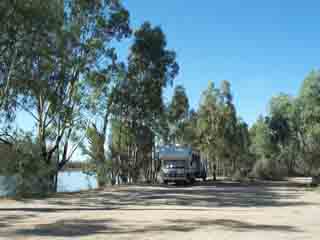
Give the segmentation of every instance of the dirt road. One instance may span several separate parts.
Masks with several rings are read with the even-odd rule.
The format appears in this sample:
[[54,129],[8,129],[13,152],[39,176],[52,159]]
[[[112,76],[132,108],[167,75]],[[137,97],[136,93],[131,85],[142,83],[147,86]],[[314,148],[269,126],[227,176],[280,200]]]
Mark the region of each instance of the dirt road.
[[228,183],[219,183],[213,185],[209,184],[183,187],[184,186],[132,186],[72,194],[63,194],[44,200],[26,200],[22,201],[0,200],[0,239],[37,239],[41,240],[54,239],[108,240],[117,239],[150,239],[154,240],[161,239],[220,239],[271,240],[286,239],[313,239],[318,240],[320,235],[320,191],[306,191],[304,187],[295,184],[281,183],[257,184],[251,185]]

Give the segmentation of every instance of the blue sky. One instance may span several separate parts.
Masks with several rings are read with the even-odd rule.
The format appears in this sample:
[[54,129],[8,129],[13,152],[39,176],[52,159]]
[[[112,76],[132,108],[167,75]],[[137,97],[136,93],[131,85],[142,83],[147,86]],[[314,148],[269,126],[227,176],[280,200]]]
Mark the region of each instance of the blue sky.
[[[259,115],[267,112],[268,103],[271,97],[281,92],[296,95],[304,78],[312,69],[319,68],[320,44],[320,33],[319,29],[320,15],[320,2],[313,0],[300,1],[296,0],[267,0],[263,1],[251,0],[231,0],[217,1],[203,0],[199,1],[181,0],[123,0],[124,5],[130,10],[132,27],[136,29],[145,21],[149,21],[154,25],[160,25],[167,36],[168,47],[176,51],[181,71],[174,84],[184,84],[192,107],[197,108],[200,100],[201,92],[206,89],[210,79],[219,87],[221,80],[230,80],[238,113],[250,126]],[[27,130],[32,130],[32,120],[28,115],[22,114],[18,119],[18,124]],[[120,59],[125,59],[128,53],[129,39],[119,44]],[[166,102],[170,99],[173,89],[166,89]]]
[[[124,5],[130,10],[132,26],[136,28],[145,21],[149,21],[155,25],[160,25],[167,36],[168,47],[176,51],[181,70],[174,84],[183,84],[186,88],[192,107],[197,108],[201,93],[207,86],[210,79],[217,85],[224,79],[231,82],[233,92],[238,113],[243,119],[251,125],[259,115],[266,113],[268,101],[273,96],[281,92],[296,95],[304,77],[312,70],[319,67],[320,45],[320,32],[318,28],[320,20],[320,2],[309,0],[304,1],[274,0],[263,1],[249,0],[242,1],[238,0],[210,1],[164,0],[160,1],[142,0],[123,0]],[[127,52],[126,47],[122,47],[120,51],[121,56],[126,56]],[[166,94],[168,100],[172,93],[172,89],[167,89]]]

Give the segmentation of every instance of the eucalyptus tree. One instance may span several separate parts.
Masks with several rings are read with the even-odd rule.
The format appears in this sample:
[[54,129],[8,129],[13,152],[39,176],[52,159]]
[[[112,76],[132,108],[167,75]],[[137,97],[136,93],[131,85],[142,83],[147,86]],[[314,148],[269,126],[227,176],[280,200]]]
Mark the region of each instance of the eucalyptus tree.
[[250,147],[250,150],[256,159],[252,173],[255,177],[262,178],[273,179],[275,174],[273,165],[275,157],[274,154],[276,151],[276,146],[272,140],[272,134],[268,125],[268,119],[260,115],[258,119],[250,129],[250,133],[252,144]]
[[94,126],[88,127],[86,134],[87,138],[87,146],[83,146],[83,151],[85,155],[89,158],[88,167],[89,168],[85,169],[86,173],[91,175],[96,175],[97,179],[98,186],[100,187],[104,187],[108,182],[108,173],[109,173],[111,169],[109,169],[107,162],[106,153],[104,148],[105,142],[105,140],[102,134],[98,130],[96,125],[92,125]]
[[227,81],[222,81],[220,89],[216,88],[212,82],[210,82],[208,88],[203,92],[201,101],[197,115],[198,126],[197,129],[198,131],[197,136],[201,150],[206,153],[210,163],[210,167],[213,172],[216,168],[219,171],[223,170],[224,175],[232,175],[244,165],[246,165],[245,157],[246,159],[249,154],[249,150],[250,142],[248,128],[245,122],[237,118],[236,108],[233,103],[233,97],[231,91],[231,84]]
[[301,120],[300,131],[300,139],[302,153],[304,158],[304,162],[306,166],[307,173],[312,175],[314,174],[318,174],[320,165],[319,157],[320,157],[318,149],[319,149],[320,137],[320,71],[312,71],[305,79],[300,90],[300,93],[298,97],[297,103],[300,107]]
[[297,131],[300,127],[295,118],[294,107],[295,102],[293,98],[286,94],[280,94],[280,95],[273,97],[270,102],[269,119],[268,123],[271,133],[271,138],[275,145],[276,143],[276,151],[275,155],[286,167],[289,174],[294,174],[297,160],[297,158],[299,155],[299,145]]
[[259,170],[261,175],[267,177],[282,176],[294,174],[298,172],[310,175],[318,174],[320,165],[319,159],[320,125],[320,75],[319,71],[312,71],[305,79],[303,83],[298,96],[294,97],[282,93],[272,98],[269,105],[269,114],[263,119],[259,119],[250,130],[252,143],[251,150],[255,155],[257,160],[255,171]]
[[286,143],[290,137],[290,122],[289,124],[290,117],[290,113],[292,105],[289,95],[282,94],[280,95],[272,98],[270,104],[270,119],[269,126],[272,131],[273,135],[273,140],[279,143],[283,148]]
[[[223,80],[221,84],[220,91],[220,100],[219,104],[221,111],[221,116],[222,120],[221,133],[220,138],[221,138],[219,150],[220,154],[219,159],[222,165],[224,165],[224,174],[233,173],[237,170],[237,158],[238,154],[237,153],[236,148],[238,148],[239,144],[237,136],[237,116],[235,107],[233,103],[233,97],[231,91],[231,84],[227,80]],[[232,166],[228,167],[225,166]]]
[[215,173],[214,169],[218,159],[219,152],[219,148],[221,145],[221,138],[222,128],[221,130],[222,123],[221,110],[219,106],[220,91],[214,86],[213,82],[209,82],[209,86],[202,94],[201,102],[199,107],[198,114],[198,119],[197,128],[199,132],[198,135],[200,143],[200,148],[202,152],[206,154],[209,162],[209,166],[215,178]]
[[167,49],[167,44],[165,35],[160,27],[152,27],[150,23],[146,22],[134,33],[134,42],[131,48],[128,60],[128,83],[137,87],[135,95],[136,99],[136,111],[138,118],[142,124],[148,125],[152,128],[152,123],[164,112],[163,93],[164,88],[172,84],[174,79],[178,73],[179,67],[176,61],[176,56],[175,52]]
[[[56,0],[46,4],[38,0],[17,1],[5,0],[0,2],[0,112],[1,130],[3,131],[1,134],[3,142],[8,135],[6,126],[13,122],[17,108],[22,108],[27,109],[28,107],[23,104],[27,101],[27,97],[29,93],[30,78],[32,65],[32,59],[35,55],[44,57],[48,55],[48,46],[54,43],[49,40],[48,34],[56,29],[60,25],[61,15],[57,9],[60,9]],[[8,143],[11,141],[5,141]]]
[[183,133],[181,134],[183,137],[183,143],[194,148],[195,149],[200,149],[200,146],[199,132],[197,128],[197,125],[199,116],[198,112],[193,109],[191,109],[188,114],[188,118],[185,121],[183,125]]
[[[135,140],[128,148],[130,169],[137,171],[139,162],[144,169],[152,169],[151,157],[147,158],[146,156],[151,154],[150,143],[148,149],[145,148],[145,134],[140,134],[146,131],[155,134],[159,129],[159,124],[163,115],[165,107],[163,101],[163,89],[172,83],[178,72],[179,68],[176,60],[176,56],[175,52],[167,49],[167,44],[165,35],[160,27],[153,27],[150,23],[146,22],[139,29],[134,32],[134,38],[128,59],[128,64],[126,77],[120,84],[118,89],[114,89],[118,94],[114,94],[115,104],[113,105],[114,117],[124,125],[134,131]],[[151,159],[147,161],[141,161],[138,159]]]
[[[121,85],[127,73],[123,63],[116,63],[114,62],[101,72],[95,72],[88,77],[87,91],[91,93],[87,95],[86,99],[87,107],[86,105],[87,112],[92,119],[90,123],[86,134],[88,141],[88,145],[82,144],[83,153],[87,156],[91,166],[93,166],[89,172],[97,176],[99,186],[102,187],[106,185],[108,180],[115,181],[115,178],[120,171],[120,165],[119,160],[114,157],[117,148],[112,143],[108,142],[108,129],[113,132],[113,128],[114,124],[109,124],[113,117],[113,123],[115,122],[115,118],[120,119],[122,107],[118,108],[117,104],[121,101],[126,98],[126,93]],[[111,172],[111,180],[108,176],[107,172]]]
[[241,171],[243,170],[246,172],[252,168],[253,164],[253,160],[250,153],[251,140],[249,131],[248,124],[245,122],[240,118],[238,118],[236,124],[234,138],[235,136],[234,141],[233,140],[234,145],[232,149],[234,152],[234,165],[233,173],[234,175],[237,171]]
[[[37,100],[41,101],[38,94],[42,89],[46,81],[49,85],[49,79],[45,79],[44,75],[39,74],[41,68],[47,68],[55,56],[51,56],[55,43],[53,35],[61,25],[63,15],[60,13],[61,6],[58,1],[52,1],[48,4],[44,4],[37,0],[19,1],[5,1],[0,2],[1,7],[0,28],[0,88],[0,108],[1,128],[0,141],[22,154],[22,150],[17,149],[18,143],[15,137],[14,131],[10,128],[15,118],[16,112],[21,110],[31,115],[40,129],[39,122],[43,115],[37,115],[37,112],[42,111],[34,104]],[[44,156],[44,148],[41,147],[42,155]],[[48,162],[48,159],[42,158],[43,162]],[[38,141],[43,140],[38,134]],[[53,157],[53,152],[48,154]],[[37,160],[41,157],[36,157]]]
[[189,109],[189,101],[184,87],[180,85],[179,85],[175,87],[173,96],[171,102],[168,107],[168,119],[170,131],[170,137],[171,141],[169,142],[178,143],[184,143],[184,135],[188,117]]
[[273,141],[272,140],[272,133],[268,125],[268,121],[269,121],[267,117],[259,116],[258,120],[254,124],[251,128],[250,130],[250,134],[252,139],[252,144],[253,152],[257,155],[257,159],[269,158],[273,157],[274,152],[276,147]]
[[[48,16],[48,24],[43,24],[39,18],[31,21],[31,26],[27,29],[26,34],[32,33],[30,37],[32,54],[22,56],[26,59],[24,76],[26,80],[22,82],[15,103],[17,110],[21,110],[33,117],[37,131],[36,138],[41,148],[41,159],[47,164],[47,168],[51,169],[48,175],[49,190],[55,190],[57,173],[70,159],[71,155],[77,147],[81,139],[77,139],[76,133],[83,127],[83,119],[82,110],[86,104],[83,96],[88,93],[88,79],[94,77],[100,81],[101,85],[106,84],[104,77],[109,66],[115,59],[115,53],[110,44],[114,39],[120,39],[127,36],[129,30],[128,23],[129,14],[122,6],[119,1],[104,0],[96,1],[81,1],[55,0],[44,4],[41,0],[37,13],[50,7],[50,11],[44,11]],[[35,6],[27,0],[23,10],[28,11]],[[77,143],[73,146],[69,146],[73,142]],[[56,160],[53,155],[58,155]]]

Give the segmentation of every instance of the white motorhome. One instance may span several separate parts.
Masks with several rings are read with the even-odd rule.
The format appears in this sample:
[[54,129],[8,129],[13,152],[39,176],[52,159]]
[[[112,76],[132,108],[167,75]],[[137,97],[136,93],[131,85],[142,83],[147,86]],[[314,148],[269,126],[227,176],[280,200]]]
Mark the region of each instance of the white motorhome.
[[189,147],[185,147],[177,145],[168,145],[160,148],[159,154],[159,158],[161,162],[161,176],[163,183],[174,182],[176,183],[181,182],[194,182],[196,178],[201,178],[206,181],[207,174],[207,170],[206,161],[201,159],[201,154]]

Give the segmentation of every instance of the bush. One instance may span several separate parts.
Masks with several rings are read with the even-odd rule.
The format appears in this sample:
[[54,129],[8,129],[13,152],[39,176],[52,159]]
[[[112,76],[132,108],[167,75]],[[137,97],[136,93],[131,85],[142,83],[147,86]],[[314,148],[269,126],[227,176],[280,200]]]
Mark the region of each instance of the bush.
[[19,160],[19,167],[17,172],[15,175],[17,178],[17,195],[26,196],[30,196],[42,194],[46,195],[52,188],[49,187],[52,183],[49,177],[54,171],[51,169],[39,159],[35,158],[35,157],[31,155],[29,156],[24,156],[24,158]]
[[8,197],[15,196],[16,194],[16,178],[13,176],[0,176],[0,197]]
[[14,193],[19,196],[29,196],[42,194],[46,194],[50,188],[50,184],[52,184],[50,177],[54,174],[53,168],[44,163],[41,157],[40,148],[37,143],[33,142],[30,138],[26,137],[16,141],[13,146],[5,145],[0,145],[0,151],[6,158],[2,161],[0,166],[1,168],[0,175],[5,176],[9,179],[15,179],[10,186],[10,190],[14,188]]
[[275,159],[259,159],[255,164],[251,174],[254,178],[265,180],[282,180],[286,175],[287,177],[287,172],[279,161]]
[[312,187],[318,187],[320,183],[320,174],[319,173],[316,175],[312,176],[312,179],[310,185]]
[[236,181],[240,182],[248,180],[247,179],[247,177],[244,170],[240,169],[239,169],[233,174],[232,179],[232,181]]

